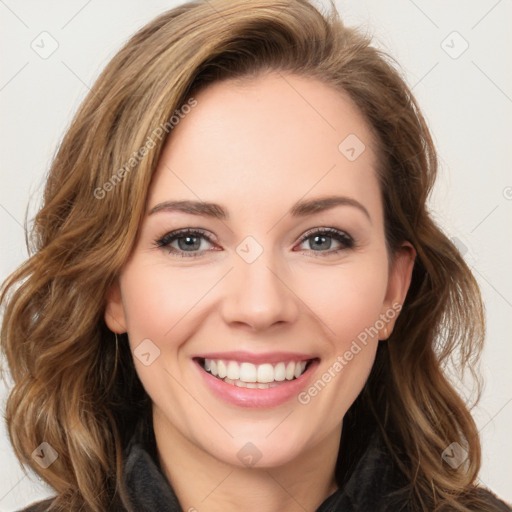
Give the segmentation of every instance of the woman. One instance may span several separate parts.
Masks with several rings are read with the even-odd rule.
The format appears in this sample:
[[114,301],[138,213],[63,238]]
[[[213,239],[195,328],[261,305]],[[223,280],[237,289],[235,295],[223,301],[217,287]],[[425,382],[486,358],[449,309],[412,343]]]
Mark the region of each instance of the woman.
[[475,485],[481,458],[478,432],[470,413],[442,372],[442,363],[456,354],[464,367],[480,352],[483,336],[483,311],[477,284],[460,254],[430,218],[425,205],[436,175],[436,155],[428,129],[409,90],[386,58],[355,30],[344,27],[334,11],[329,18],[304,0],[288,2],[230,0],[189,3],[161,15],[139,31],[109,63],[75,117],[54,160],[34,228],[35,254],[4,283],[2,343],[15,382],[5,412],[16,455],[55,489],[58,495],[25,510],[147,511],[151,510],[488,511],[511,510],[504,502]]

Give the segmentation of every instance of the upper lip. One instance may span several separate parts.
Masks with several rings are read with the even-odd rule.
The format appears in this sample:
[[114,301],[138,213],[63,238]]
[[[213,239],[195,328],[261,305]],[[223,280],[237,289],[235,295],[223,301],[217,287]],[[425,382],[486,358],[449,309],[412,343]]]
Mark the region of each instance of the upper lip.
[[227,352],[221,352],[197,354],[194,358],[221,360],[226,360],[242,362],[249,362],[254,364],[275,363],[293,361],[301,361],[315,359],[317,356],[309,354],[293,352],[277,352],[255,353],[244,351],[229,351]]

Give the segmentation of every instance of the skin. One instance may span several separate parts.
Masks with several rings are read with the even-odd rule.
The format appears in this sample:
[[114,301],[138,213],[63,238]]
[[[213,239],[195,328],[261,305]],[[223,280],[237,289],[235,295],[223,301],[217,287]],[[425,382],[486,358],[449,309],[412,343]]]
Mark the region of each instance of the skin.
[[[416,252],[405,242],[391,265],[384,238],[383,208],[376,172],[375,141],[359,110],[345,95],[316,80],[271,72],[243,84],[232,80],[213,84],[195,96],[198,104],[175,128],[167,141],[148,194],[148,211],[163,201],[191,199],[219,203],[230,213],[227,220],[163,210],[146,216],[131,255],[108,297],[105,319],[113,332],[128,332],[132,350],[148,337],[161,352],[149,367],[134,357],[136,370],[153,403],[153,422],[161,464],[185,511],[192,507],[200,511],[241,510],[292,511],[315,510],[336,488],[334,471],[344,415],[360,392],[371,370],[379,340],[391,334],[396,317],[364,346],[307,405],[293,399],[280,406],[265,408],[242,408],[220,401],[204,384],[191,357],[201,352],[241,350],[257,353],[277,351],[303,352],[321,358],[312,383],[328,370],[364,329],[374,325],[381,315],[405,300]],[[164,234],[182,228],[202,228],[213,241],[199,237],[198,257],[180,257],[155,244]],[[365,206],[370,219],[357,207],[343,205],[299,219],[286,213],[296,201],[332,195],[348,196]],[[347,233],[357,242],[354,247],[327,254],[344,245],[332,237],[315,250],[314,234],[301,243],[301,236],[310,229],[332,227]],[[358,158],[350,162],[337,147],[350,134],[355,134],[367,147]],[[247,263],[235,250],[250,234],[264,251],[253,263]],[[246,467],[236,454],[249,441],[261,452],[261,458],[253,467]],[[183,238],[170,244],[185,253]]]

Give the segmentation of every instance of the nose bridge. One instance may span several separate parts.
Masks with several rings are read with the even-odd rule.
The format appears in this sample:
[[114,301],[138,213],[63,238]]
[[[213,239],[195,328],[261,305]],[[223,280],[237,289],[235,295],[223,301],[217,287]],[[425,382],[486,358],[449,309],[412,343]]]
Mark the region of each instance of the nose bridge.
[[236,248],[237,255],[234,261],[234,270],[229,281],[228,296],[225,302],[224,313],[225,322],[240,322],[248,324],[257,329],[268,327],[275,323],[292,321],[297,313],[297,306],[294,295],[286,284],[286,278],[282,270],[284,266],[275,251],[270,247],[265,247],[252,236],[248,236]]

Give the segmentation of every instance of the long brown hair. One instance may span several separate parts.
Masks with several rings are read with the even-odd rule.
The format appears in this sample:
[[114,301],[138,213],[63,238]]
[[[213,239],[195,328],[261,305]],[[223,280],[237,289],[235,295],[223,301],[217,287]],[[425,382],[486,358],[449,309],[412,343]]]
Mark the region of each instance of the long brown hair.
[[[343,24],[335,10],[323,14],[305,0],[214,0],[188,3],[160,15],[132,37],[105,68],[75,116],[54,158],[44,192],[44,204],[36,216],[31,235],[31,257],[4,282],[1,299],[5,309],[0,340],[15,384],[7,401],[6,417],[11,441],[18,458],[58,491],[54,510],[109,511],[123,500],[122,481],[123,451],[137,415],[148,412],[148,399],[136,374],[124,334],[118,345],[103,321],[106,293],[130,254],[145,210],[147,192],[163,146],[187,104],[193,105],[193,94],[214,81],[230,78],[249,78],[269,69],[317,79],[351,96],[378,139],[380,181],[385,210],[386,240],[392,254],[406,239],[417,251],[411,286],[391,338],[381,344],[366,387],[346,415],[337,475],[341,482],[359,455],[357,440],[363,418],[371,417],[381,430],[395,462],[406,482],[402,490],[416,510],[489,510],[474,493],[481,455],[477,429],[467,407],[446,378],[444,367],[453,358],[458,368],[473,371],[484,338],[484,317],[480,294],[475,279],[455,246],[433,222],[426,205],[437,174],[436,152],[427,126],[412,95],[390,58],[370,45],[369,38]],[[457,471],[442,461],[441,452],[454,441],[467,449],[467,460]],[[44,440],[58,452],[58,459],[45,470],[35,464],[30,454]]]

